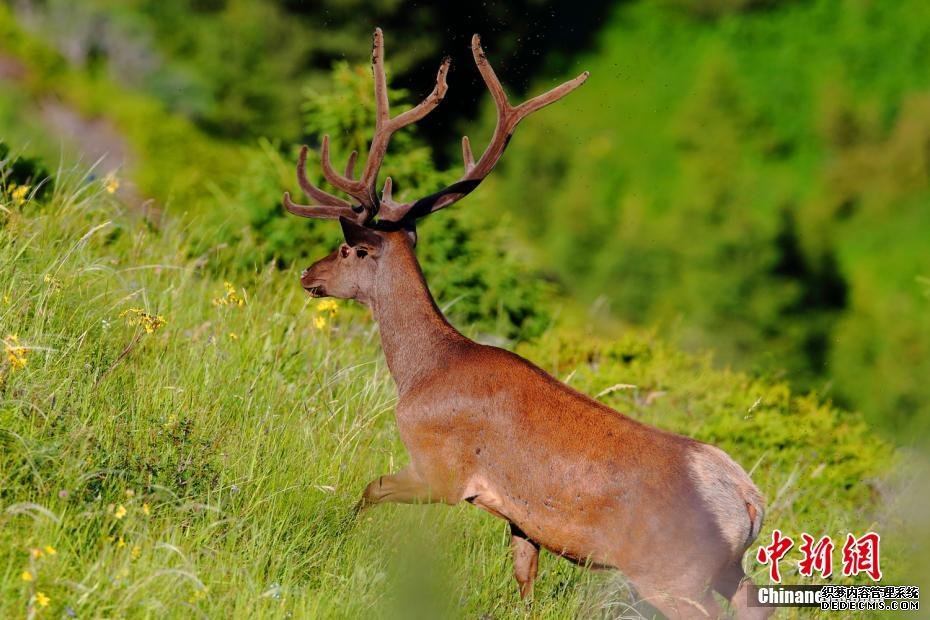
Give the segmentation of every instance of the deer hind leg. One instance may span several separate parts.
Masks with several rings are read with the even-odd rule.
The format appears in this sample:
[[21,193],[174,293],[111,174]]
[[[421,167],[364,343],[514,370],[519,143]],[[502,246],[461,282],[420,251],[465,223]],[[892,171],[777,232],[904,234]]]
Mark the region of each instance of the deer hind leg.
[[538,570],[539,545],[529,539],[519,527],[511,522],[511,545],[514,567],[514,574],[519,586],[521,600],[532,596],[534,583],[537,576]]
[[763,620],[768,617],[774,612],[773,608],[750,606],[749,600],[757,600],[757,588],[743,570],[739,561],[721,571],[715,579],[713,585],[714,589],[730,601],[730,607],[737,620]]
[[366,487],[361,498],[355,507],[357,513],[374,505],[385,502],[402,503],[449,503],[442,490],[430,485],[422,480],[409,465],[395,473],[381,476],[369,483]]
[[653,607],[670,620],[717,620],[721,615],[721,610],[709,589],[677,589],[673,591],[652,587],[636,582],[636,586],[641,600]]

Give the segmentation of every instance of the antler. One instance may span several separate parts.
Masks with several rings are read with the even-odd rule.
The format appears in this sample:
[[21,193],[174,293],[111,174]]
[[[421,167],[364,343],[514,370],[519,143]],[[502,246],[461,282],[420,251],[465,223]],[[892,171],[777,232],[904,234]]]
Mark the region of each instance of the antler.
[[474,190],[493,169],[505,150],[519,122],[534,112],[560,99],[584,83],[590,73],[586,71],[575,78],[516,106],[511,105],[501,84],[487,59],[480,42],[480,36],[476,34],[472,37],[471,47],[476,64],[494,100],[497,111],[497,122],[491,140],[479,160],[475,163],[468,136],[462,137],[462,150],[465,172],[460,179],[439,191],[415,201],[399,204],[382,198],[381,220],[397,222],[406,219],[416,219],[443,208],[459,200]]
[[[374,79],[376,106],[376,125],[368,156],[361,177],[353,180],[353,171],[357,156],[356,150],[350,154],[344,175],[337,172],[330,161],[329,136],[323,135],[321,150],[321,162],[323,174],[327,181],[356,200],[359,204],[353,205],[314,186],[306,177],[305,167],[307,147],[302,147],[297,168],[298,178],[301,188],[319,204],[311,206],[293,203],[288,193],[284,194],[284,205],[289,212],[306,217],[329,218],[347,217],[362,223],[370,222],[378,213],[380,204],[375,185],[391,136],[400,129],[421,119],[436,107],[444,97],[447,90],[446,78],[451,61],[448,57],[443,60],[438,71],[435,85],[431,93],[417,106],[391,118],[384,64],[383,32],[376,27],[373,38],[372,67]],[[390,196],[390,180],[385,183],[387,192]]]
[[[473,36],[471,46],[475,62],[494,100],[498,119],[490,142],[476,164],[467,135],[461,139],[465,172],[460,179],[439,191],[415,201],[399,203],[392,199],[392,179],[387,176],[380,199],[374,187],[391,135],[401,128],[421,119],[439,104],[447,90],[446,77],[450,62],[448,58],[444,59],[439,69],[434,89],[419,105],[395,117],[390,117],[386,80],[383,62],[383,33],[378,27],[375,31],[372,58],[377,112],[375,132],[363,172],[358,181],[351,177],[358,152],[351,153],[344,176],[334,169],[329,157],[329,135],[322,137],[321,161],[324,178],[359,202],[353,205],[314,186],[308,181],[305,171],[307,147],[301,149],[297,170],[301,188],[319,204],[312,206],[299,205],[292,202],[288,193],[284,195],[284,206],[292,213],[306,217],[331,218],[345,217],[373,227],[384,227],[414,220],[452,204],[472,192],[492,170],[503,153],[517,125],[530,114],[560,99],[581,85],[588,77],[588,71],[563,84],[516,106],[511,105],[501,84],[486,57],[477,34]],[[378,223],[372,220],[379,215]]]

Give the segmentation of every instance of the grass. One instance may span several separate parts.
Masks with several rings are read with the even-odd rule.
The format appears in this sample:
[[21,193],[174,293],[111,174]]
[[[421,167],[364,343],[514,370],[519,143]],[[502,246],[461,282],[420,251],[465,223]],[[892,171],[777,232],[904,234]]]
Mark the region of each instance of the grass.
[[[305,298],[292,272],[258,273],[248,288],[234,287],[245,303],[215,303],[229,295],[223,281],[204,276],[179,243],[184,231],[158,231],[121,213],[99,186],[64,183],[48,206],[28,203],[8,214],[2,233],[2,330],[25,346],[26,368],[3,367],[0,547],[0,616],[20,615],[41,591],[51,601],[46,613],[71,608],[80,616],[149,616],[278,617],[285,614],[357,617],[390,604],[390,575],[401,575],[409,531],[429,533],[420,544],[461,558],[446,571],[470,575],[460,583],[460,596],[472,606],[495,600],[492,609],[517,605],[515,594],[495,599],[511,588],[504,525],[469,510],[387,508],[353,523],[348,512],[366,482],[398,463],[403,455],[392,426],[393,387],[380,356],[373,323],[348,307],[320,313]],[[131,307],[164,319],[164,325],[147,334],[144,325],[129,325]],[[572,591],[577,584],[569,569],[551,570],[549,579]],[[30,550],[49,545],[58,553],[30,559]],[[553,612],[574,598],[552,596]],[[396,526],[400,515],[410,529]],[[34,580],[20,579],[26,569]]]
[[[377,329],[365,311],[341,302],[332,310],[304,297],[294,272],[268,268],[244,282],[225,283],[211,253],[189,258],[186,221],[167,221],[158,228],[121,209],[99,182],[87,183],[83,173],[61,170],[49,201],[4,202],[0,217],[0,328],[6,354],[0,364],[0,616],[155,617],[496,617],[635,617],[649,611],[629,609],[625,585],[614,574],[589,572],[545,555],[532,609],[522,606],[512,580],[506,526],[471,507],[383,506],[353,520],[350,509],[367,481],[406,462],[393,422],[394,389],[379,349]],[[872,435],[860,417],[747,375],[712,369],[709,359],[680,354],[649,333],[631,333],[605,344],[586,332],[556,331],[521,349],[524,354],[573,385],[640,419],[717,442],[752,472],[771,505],[761,541],[777,526],[790,533],[821,529],[834,535],[884,526],[875,499],[888,490],[885,474],[896,460],[893,447]],[[890,539],[883,557],[890,575],[901,565],[901,551]],[[758,580],[765,568],[752,565]]]

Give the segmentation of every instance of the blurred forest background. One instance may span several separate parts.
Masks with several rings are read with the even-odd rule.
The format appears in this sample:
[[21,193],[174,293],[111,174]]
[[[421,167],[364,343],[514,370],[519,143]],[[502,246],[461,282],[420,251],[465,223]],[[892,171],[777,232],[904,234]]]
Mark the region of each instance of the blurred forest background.
[[[551,373],[635,418],[720,445],[750,471],[770,502],[761,542],[775,529],[831,533],[881,531],[886,573],[895,584],[928,575],[911,522],[930,494],[910,491],[930,416],[930,4],[921,0],[680,0],[430,3],[408,0],[8,0],[0,2],[0,460],[0,617],[49,611],[94,616],[328,617],[409,616],[410,602],[457,606],[451,615],[525,618],[511,581],[503,525],[472,510],[390,506],[359,525],[344,517],[365,483],[406,459],[391,416],[395,396],[367,312],[353,304],[319,305],[298,289],[297,273],[340,241],[338,225],[284,215],[281,192],[299,195],[294,170],[299,144],[317,147],[324,132],[334,136],[334,162],[366,147],[375,117],[369,63],[372,28],[382,26],[395,110],[429,93],[442,55],[454,59],[446,100],[418,126],[395,136],[384,167],[401,199],[429,193],[459,176],[462,133],[480,150],[493,129],[494,112],[467,45],[475,31],[514,101],[590,70],[586,85],[521,125],[495,173],[466,200],[423,221],[417,251],[438,304],[465,334],[521,352]],[[533,609],[542,617],[613,617],[629,593],[594,573],[546,560]],[[746,559],[748,573],[764,581],[767,569]],[[425,532],[418,548],[405,547],[412,532]],[[786,572],[790,583],[815,583],[793,571]],[[318,158],[307,169],[320,182]]]

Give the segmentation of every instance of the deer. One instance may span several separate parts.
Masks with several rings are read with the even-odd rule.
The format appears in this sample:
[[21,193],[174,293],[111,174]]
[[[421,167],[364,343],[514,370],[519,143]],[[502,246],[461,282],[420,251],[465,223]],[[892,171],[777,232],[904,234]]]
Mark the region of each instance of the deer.
[[297,180],[313,204],[297,204],[286,191],[282,200],[288,213],[308,218],[339,219],[345,243],[301,273],[300,284],[311,297],[356,300],[370,309],[378,326],[384,356],[397,389],[396,424],[410,463],[367,484],[356,507],[360,512],[381,503],[469,503],[509,523],[514,574],[522,600],[532,596],[541,548],[586,567],[620,570],[635,587],[640,597],[669,618],[715,618],[722,612],[712,592],[720,594],[739,618],[766,618],[771,610],[750,605],[758,590],[742,569],[742,557],[762,529],[765,499],[742,467],[717,447],[641,423],[562,383],[529,361],[505,349],[474,342],[454,328],[435,304],[415,254],[417,220],[463,199],[488,176],[504,152],[518,124],[530,114],[563,98],[586,81],[587,72],[523,103],[512,105],[475,35],[471,42],[472,56],[497,109],[497,122],[488,146],[476,161],[467,137],[462,138],[463,175],[447,187],[414,201],[395,200],[389,175],[379,196],[375,185],[392,133],[426,116],[445,97],[450,59],[442,60],[433,89],[420,104],[391,117],[384,63],[383,32],[376,28],[371,56],[377,116],[367,159],[358,178],[353,175],[358,153],[353,150],[343,173],[331,163],[329,137],[322,136],[320,162],[325,181],[348,196],[346,200],[313,184],[306,175],[308,146],[299,149]]

